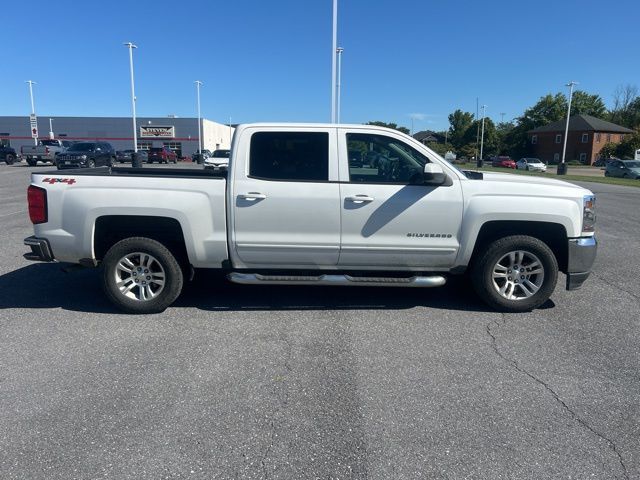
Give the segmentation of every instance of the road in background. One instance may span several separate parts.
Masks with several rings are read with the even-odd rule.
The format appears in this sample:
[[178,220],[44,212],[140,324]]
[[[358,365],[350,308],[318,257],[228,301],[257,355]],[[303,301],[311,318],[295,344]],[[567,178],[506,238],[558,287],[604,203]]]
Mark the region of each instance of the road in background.
[[565,292],[561,274],[558,287],[544,308],[525,314],[501,314],[489,311],[460,280],[438,289],[259,287],[229,285],[210,274],[189,285],[175,305],[159,315],[129,316],[116,312],[101,293],[99,270],[80,270],[64,273],[57,264],[36,264],[24,261],[22,239],[33,233],[26,214],[25,193],[31,171],[52,168],[0,165],[0,392],[0,477],[39,479],[98,478],[518,478],[639,478],[640,372],[640,190],[633,188],[591,183],[584,185],[597,193],[599,253],[592,277],[577,292]]

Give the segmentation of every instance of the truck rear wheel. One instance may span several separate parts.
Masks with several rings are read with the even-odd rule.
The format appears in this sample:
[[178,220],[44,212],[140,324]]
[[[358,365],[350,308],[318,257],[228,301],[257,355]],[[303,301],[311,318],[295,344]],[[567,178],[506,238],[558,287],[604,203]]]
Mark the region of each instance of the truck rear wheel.
[[29,166],[33,166],[32,167],[37,165],[37,160],[32,159],[28,159],[27,162]]
[[15,158],[14,155],[11,154],[7,154],[5,158],[5,161],[7,165],[11,165],[15,162]]
[[164,245],[157,241],[146,237],[132,237],[120,241],[110,248],[103,259],[103,284],[106,295],[117,307],[126,312],[141,314],[162,312],[177,299],[181,292],[183,284],[183,274],[179,264],[173,255]]
[[495,241],[473,262],[471,276],[474,288],[483,301],[492,307],[505,312],[520,312],[529,311],[540,306],[547,301],[553,292],[557,283],[558,269],[557,261],[551,249],[542,241],[534,237],[522,235],[515,235],[501,238]]

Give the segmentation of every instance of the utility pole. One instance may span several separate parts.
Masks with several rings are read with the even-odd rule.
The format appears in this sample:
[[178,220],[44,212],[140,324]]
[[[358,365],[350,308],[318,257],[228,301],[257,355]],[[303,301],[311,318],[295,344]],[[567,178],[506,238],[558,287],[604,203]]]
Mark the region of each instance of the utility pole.
[[132,108],[133,139],[133,148],[135,154],[138,150],[137,143],[137,137],[136,114],[136,101],[134,81],[133,54],[133,49],[137,49],[137,46],[130,42],[124,43],[124,45],[129,49],[130,71],[131,94]]
[[481,161],[483,157],[483,147],[484,135],[485,115],[485,110],[487,106],[486,105],[482,105],[482,131],[481,135],[480,152],[480,157]]
[[341,103],[341,59],[344,48],[340,47],[336,49],[338,65],[337,68],[337,111],[336,115],[337,123],[340,123]]
[[333,29],[332,54],[332,88],[331,111],[331,123],[336,123],[336,100],[337,80],[336,76],[337,44],[337,26],[338,4],[338,0],[333,0]]
[[[33,85],[37,83],[36,82],[31,80],[26,81],[29,85],[30,98],[31,104],[31,118],[35,118],[35,109],[34,102],[33,89]],[[38,138],[34,136],[34,143],[37,147],[38,142]],[[36,128],[37,130],[37,126],[36,124]]]
[[202,132],[201,117],[200,94],[200,88],[203,84],[203,82],[196,80],[195,82],[197,94],[197,106],[198,126],[199,148],[198,154],[202,154]]
[[564,86],[568,86],[570,89],[569,99],[567,113],[567,117],[566,122],[564,139],[562,157],[561,163],[562,164],[558,165],[557,172],[558,175],[565,175],[567,171],[567,167],[565,161],[566,150],[568,133],[569,127],[569,123],[571,110],[573,87],[579,83],[572,81]]

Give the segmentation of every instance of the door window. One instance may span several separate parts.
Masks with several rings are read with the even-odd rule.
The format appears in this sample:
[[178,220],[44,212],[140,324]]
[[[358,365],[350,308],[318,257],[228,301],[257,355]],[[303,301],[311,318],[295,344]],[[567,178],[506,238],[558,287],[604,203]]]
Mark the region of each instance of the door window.
[[250,147],[249,173],[250,177],[269,180],[292,181],[308,181],[323,182],[328,181],[329,169],[329,134],[325,132],[259,132],[252,135]]
[[428,158],[403,142],[387,136],[371,134],[348,133],[346,137],[349,162],[349,169],[350,181],[356,183],[419,184],[423,183],[424,164],[429,163]]

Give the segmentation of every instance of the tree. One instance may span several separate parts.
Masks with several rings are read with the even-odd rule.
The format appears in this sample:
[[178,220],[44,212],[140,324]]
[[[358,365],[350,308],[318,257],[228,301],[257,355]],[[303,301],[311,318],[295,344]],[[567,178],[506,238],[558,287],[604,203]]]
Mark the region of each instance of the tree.
[[[484,127],[483,156],[488,156],[498,154],[498,137],[495,125],[490,118],[485,118]],[[473,144],[475,149],[477,129],[480,125],[480,132],[482,132],[482,120],[477,120],[471,124],[463,138],[463,145]],[[478,155],[479,153],[480,145],[478,145]]]
[[599,118],[605,118],[608,114],[606,107],[601,97],[596,94],[590,94],[579,90],[574,92],[572,102],[571,115],[576,115],[580,114],[593,116]]
[[614,123],[630,128],[635,128],[640,127],[640,98],[638,95],[638,87],[630,85],[618,86],[615,91],[613,96],[614,98],[613,109],[611,110],[609,120]]
[[366,123],[366,125],[371,125],[384,127],[394,129],[399,131],[408,135],[411,133],[409,129],[408,128],[399,126],[395,123],[387,123],[380,121],[371,121]]
[[447,117],[450,123],[449,134],[449,140],[457,149],[465,145],[463,140],[467,131],[474,121],[474,115],[471,113],[458,109]]

